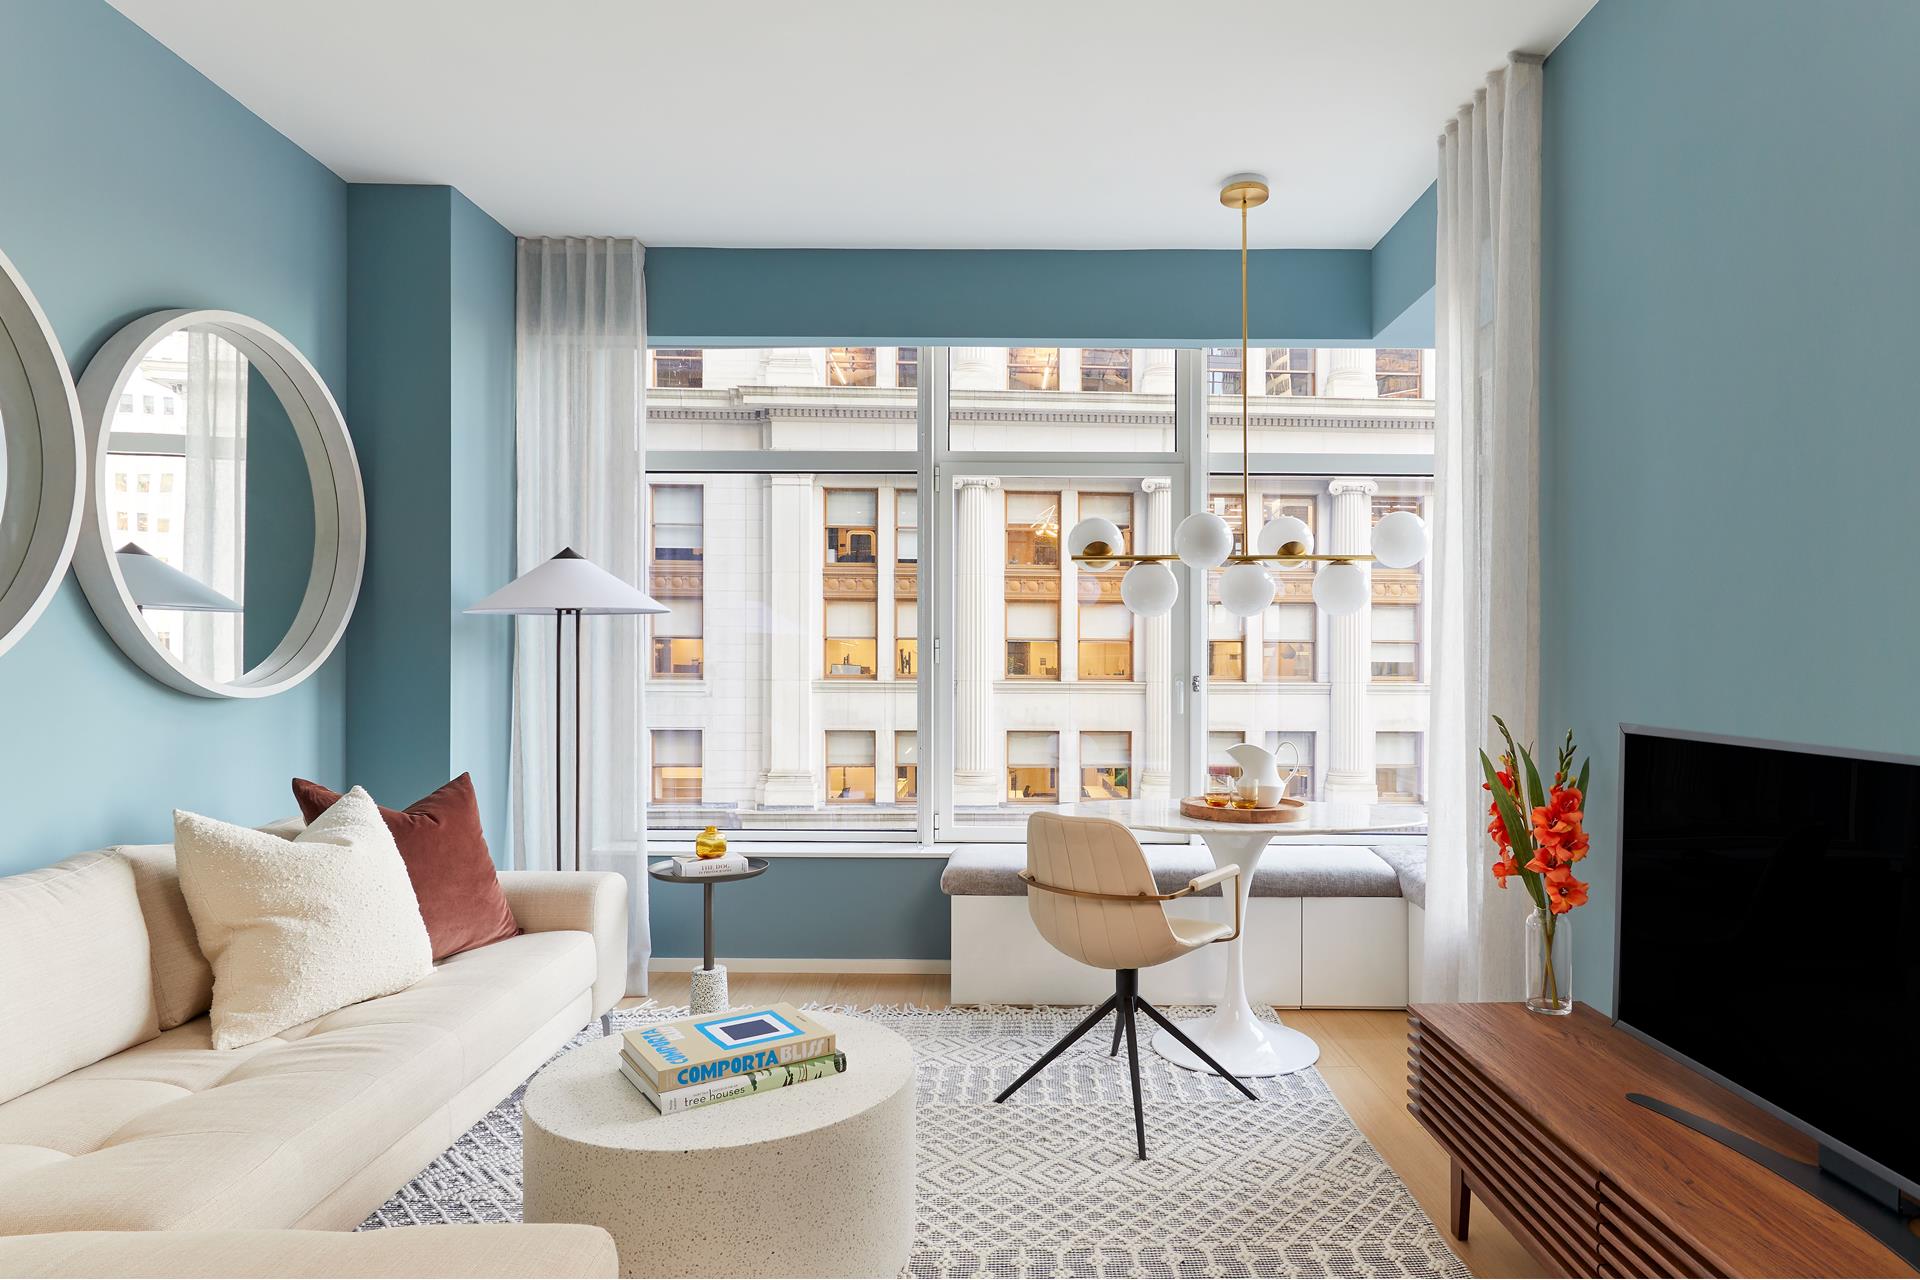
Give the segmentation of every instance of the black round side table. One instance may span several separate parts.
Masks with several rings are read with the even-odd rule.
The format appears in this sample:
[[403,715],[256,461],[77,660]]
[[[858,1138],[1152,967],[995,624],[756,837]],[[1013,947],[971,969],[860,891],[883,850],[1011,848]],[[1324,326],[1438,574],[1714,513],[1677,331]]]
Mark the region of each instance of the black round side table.
[[695,1015],[722,1011],[729,1006],[725,970],[716,965],[713,920],[714,889],[715,885],[755,878],[769,868],[768,860],[761,857],[748,857],[748,868],[742,871],[709,876],[684,876],[677,874],[678,863],[670,870],[649,866],[650,877],[664,883],[701,885],[703,889],[703,967],[692,976],[689,1010]]

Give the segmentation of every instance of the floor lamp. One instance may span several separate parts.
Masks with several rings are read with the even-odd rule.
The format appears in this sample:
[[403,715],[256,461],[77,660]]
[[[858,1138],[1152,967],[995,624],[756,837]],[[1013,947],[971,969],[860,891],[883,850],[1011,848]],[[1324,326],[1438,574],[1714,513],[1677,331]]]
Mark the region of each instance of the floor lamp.
[[562,626],[568,614],[574,619],[574,749],[573,753],[574,819],[573,864],[576,871],[581,869],[580,757],[581,753],[581,617],[587,614],[624,615],[666,613],[668,607],[598,566],[568,547],[464,611],[469,614],[520,615],[553,615],[555,619],[554,750],[554,805],[556,870],[566,869],[562,853]]

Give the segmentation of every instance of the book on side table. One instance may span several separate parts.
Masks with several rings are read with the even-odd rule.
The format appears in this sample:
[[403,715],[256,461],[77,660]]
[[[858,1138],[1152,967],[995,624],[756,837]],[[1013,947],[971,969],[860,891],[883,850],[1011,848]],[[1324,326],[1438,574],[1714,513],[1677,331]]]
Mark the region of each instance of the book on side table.
[[663,1114],[673,1114],[704,1105],[838,1075],[847,1068],[846,1055],[837,1051],[835,1034],[790,1004],[784,1002],[644,1026],[624,1033],[619,1065],[623,1076]]
[[684,856],[678,856],[653,864],[653,870],[670,874],[682,879],[697,879],[742,873],[750,870],[750,862],[744,854],[729,853],[718,857],[704,858]]

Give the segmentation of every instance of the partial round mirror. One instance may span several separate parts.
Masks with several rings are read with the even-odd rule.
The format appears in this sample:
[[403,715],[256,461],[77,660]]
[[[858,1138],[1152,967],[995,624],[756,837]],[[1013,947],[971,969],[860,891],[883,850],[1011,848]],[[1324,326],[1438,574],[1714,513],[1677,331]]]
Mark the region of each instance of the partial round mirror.
[[290,343],[257,321],[225,311],[175,311],[146,316],[115,335],[89,365],[79,384],[92,466],[85,534],[75,560],[84,589],[106,628],[137,663],[173,687],[205,696],[259,697],[289,689],[317,669],[343,635],[359,586],[364,556],[364,499],[352,445],[338,408],[316,371]]
[[81,519],[83,488],[81,413],[68,368],[47,319],[11,262],[0,254],[0,653],[4,653],[37,619],[57,590],[73,554]]

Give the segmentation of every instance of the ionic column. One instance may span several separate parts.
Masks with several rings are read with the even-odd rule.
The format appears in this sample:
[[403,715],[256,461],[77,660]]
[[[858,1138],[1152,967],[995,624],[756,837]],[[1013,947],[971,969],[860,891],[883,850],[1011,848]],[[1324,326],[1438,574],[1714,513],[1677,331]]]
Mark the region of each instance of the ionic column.
[[1330,348],[1327,353],[1326,373],[1321,394],[1328,397],[1345,398],[1377,398],[1377,383],[1375,379],[1374,352],[1371,348]]
[[1003,649],[994,627],[1004,593],[1004,575],[999,544],[1001,531],[991,509],[998,478],[973,476],[957,478],[958,518],[955,536],[956,559],[954,660],[955,665],[955,761],[953,790],[955,804],[993,804],[999,801],[1003,784],[998,766],[999,752],[993,734],[993,697]]
[[[1140,636],[1140,659],[1146,673],[1146,713],[1139,795],[1148,798],[1165,798],[1169,793],[1170,767],[1170,614],[1154,618],[1140,618],[1135,624]],[[1162,553],[1171,546],[1171,482],[1163,477],[1143,479],[1142,488],[1146,496],[1144,534],[1132,549],[1145,553]]]
[[[1325,777],[1325,798],[1330,801],[1374,802],[1377,798],[1374,737],[1369,713],[1371,610],[1366,605],[1354,615],[1329,617],[1331,761]],[[1363,553],[1371,543],[1371,498],[1378,488],[1372,480],[1338,477],[1329,483],[1332,506],[1331,537],[1323,552]],[[1370,571],[1365,561],[1357,566],[1368,575],[1370,600]]]
[[1172,395],[1175,389],[1175,355],[1171,348],[1134,349],[1133,356],[1135,364],[1135,390],[1141,394],[1160,395]]
[[1007,350],[1003,348],[975,347],[955,347],[950,350],[951,390],[1005,390],[1007,375]]
[[805,532],[813,526],[813,476],[809,474],[773,474],[768,479],[764,558],[766,573],[764,588],[769,610],[767,652],[767,766],[759,781],[761,807],[814,807],[821,793],[813,767],[814,736],[811,685],[823,652],[812,623],[813,607],[820,594],[819,557],[816,544]]

